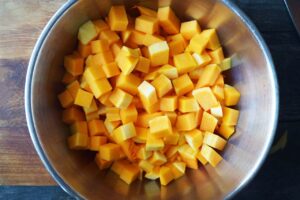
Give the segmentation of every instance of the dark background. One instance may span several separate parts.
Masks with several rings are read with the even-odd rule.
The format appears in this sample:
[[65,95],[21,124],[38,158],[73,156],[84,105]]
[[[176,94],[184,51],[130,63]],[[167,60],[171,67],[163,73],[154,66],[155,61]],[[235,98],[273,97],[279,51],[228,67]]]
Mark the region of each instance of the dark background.
[[[270,154],[262,167],[254,179],[238,194],[233,199],[270,199],[274,200],[278,199],[282,200],[291,199],[300,199],[299,189],[300,191],[300,170],[298,150],[300,149],[300,138],[298,131],[300,123],[300,89],[299,85],[300,73],[300,39],[295,29],[289,16],[283,0],[233,0],[249,17],[258,28],[270,49],[275,65],[280,88],[280,111],[279,122],[274,143],[275,145],[285,133],[287,137],[287,141],[286,145],[274,153]],[[58,186],[0,186],[0,199],[72,199]]]

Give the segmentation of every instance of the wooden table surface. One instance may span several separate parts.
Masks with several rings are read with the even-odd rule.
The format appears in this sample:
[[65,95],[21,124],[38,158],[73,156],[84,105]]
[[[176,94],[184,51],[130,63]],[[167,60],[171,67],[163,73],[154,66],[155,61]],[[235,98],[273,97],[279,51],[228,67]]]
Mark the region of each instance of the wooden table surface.
[[[24,88],[27,66],[30,55],[38,36],[47,22],[54,13],[66,0],[0,0],[0,119],[0,186],[0,199],[64,199],[69,198],[56,184],[44,168],[35,151],[30,138],[26,124],[24,105]],[[300,75],[300,40],[290,19],[288,13],[282,0],[233,0],[255,23],[269,46],[275,63],[280,87],[280,116],[275,143],[280,141],[276,147],[278,151],[270,155],[254,180],[241,192],[237,195],[236,199],[299,199],[300,177],[300,168],[298,154],[300,143],[299,127],[300,123],[300,89],[299,85]]]

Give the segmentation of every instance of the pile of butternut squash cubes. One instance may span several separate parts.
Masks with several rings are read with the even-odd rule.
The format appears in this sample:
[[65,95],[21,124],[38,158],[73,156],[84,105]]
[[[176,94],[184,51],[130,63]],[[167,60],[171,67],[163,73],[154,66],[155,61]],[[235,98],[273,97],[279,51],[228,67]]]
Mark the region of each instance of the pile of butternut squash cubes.
[[237,104],[241,94],[232,86],[225,84],[222,72],[231,68],[231,58],[225,58],[215,29],[202,30],[196,19],[182,23],[170,7],[161,7],[156,11],[140,6],[128,9],[134,10],[137,15],[133,17],[126,13],[125,7],[119,5],[111,7],[107,18],[86,22],[80,28],[78,34],[78,49],[70,55],[65,56],[64,60],[65,74],[62,81],[66,86],[65,90],[57,96],[63,108],[63,122],[70,125],[72,134],[68,139],[69,148],[79,150],[88,150],[96,152],[95,161],[101,170],[109,168],[114,172],[124,181],[129,184],[138,178],[159,179],[162,186],[184,175],[186,168],[198,169],[200,164],[204,165],[208,163],[214,167],[222,160],[220,153],[226,145],[228,139],[234,133],[240,111],[229,107]]

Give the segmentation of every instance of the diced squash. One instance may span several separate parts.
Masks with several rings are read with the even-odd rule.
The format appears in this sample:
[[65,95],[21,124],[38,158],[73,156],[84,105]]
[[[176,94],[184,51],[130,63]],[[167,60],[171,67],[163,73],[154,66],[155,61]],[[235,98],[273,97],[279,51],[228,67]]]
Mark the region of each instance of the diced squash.
[[170,79],[173,79],[178,78],[178,71],[176,67],[172,66],[173,65],[166,64],[159,68],[158,73],[163,74]]
[[98,34],[103,31],[105,30],[109,30],[110,29],[108,25],[104,20],[100,19],[92,21],[95,27]]
[[90,44],[84,45],[80,42],[79,41],[78,50],[78,51],[81,57],[85,58],[92,54],[92,49]]
[[215,29],[205,29],[207,30],[203,30],[202,34],[203,34],[206,39],[207,37],[208,42],[206,46],[206,48],[210,49],[211,50],[215,50],[221,46],[217,33]]
[[122,46],[123,45],[121,41],[119,41],[117,42],[112,44],[111,47],[110,47],[114,57],[115,59],[121,50]]
[[133,139],[134,142],[139,143],[146,143],[147,138],[149,133],[149,129],[147,128],[139,127],[135,127],[136,129],[136,135]]
[[121,153],[120,145],[112,143],[107,143],[103,145],[100,145],[99,152],[100,154],[100,158],[108,161],[114,161],[118,159],[119,159],[120,151]]
[[223,117],[222,105],[221,107],[220,103],[218,106],[210,108],[210,112],[214,117],[219,118]]
[[202,74],[204,70],[204,68],[196,68],[196,69],[190,72],[189,71],[189,76],[192,80],[197,81],[198,81]]
[[207,163],[207,161],[203,156],[200,150],[197,154],[197,156],[196,156],[199,161],[204,165],[208,164]]
[[185,174],[186,166],[187,165],[183,162],[175,161],[177,162],[173,162],[171,166],[172,174],[173,172],[174,179],[178,179],[179,178]]
[[160,169],[159,175],[160,177],[160,181],[161,185],[166,185],[174,179],[174,177],[172,171],[170,167],[162,166]]
[[92,40],[98,35],[96,28],[92,21],[87,21],[87,22],[80,26],[78,33],[78,38],[82,44],[86,45],[87,44]]
[[123,167],[122,172],[120,175],[120,179],[121,179],[128,184],[129,184],[136,180],[137,179],[140,172],[140,170],[137,164],[128,164]]
[[155,104],[158,100],[155,87],[154,87],[149,83],[147,81],[143,81],[138,87],[138,89],[139,95],[144,106],[147,105],[151,105]]
[[95,40],[91,42],[91,52],[94,54],[101,53],[109,50],[109,45],[107,41],[108,40]]
[[119,121],[121,120],[120,113],[120,109],[118,108],[113,107],[109,109],[107,107],[106,111],[107,109],[106,114],[106,120],[111,121],[111,122],[114,121]]
[[204,52],[201,54],[199,54],[195,52],[195,53],[192,54],[192,55],[194,59],[198,65],[198,67],[202,67],[205,66],[210,63],[212,59],[211,58],[206,52]]
[[179,153],[181,157],[188,159],[195,159],[197,154],[197,150],[195,150],[188,144],[184,144],[180,146],[179,145],[178,152]]
[[88,135],[88,129],[87,122],[85,121],[77,121],[73,123],[70,128],[72,134],[79,133],[83,134]]
[[112,88],[109,82],[106,78],[102,78],[104,79],[100,79],[90,82],[92,83],[89,83],[91,89],[95,97],[98,98],[112,90]]
[[163,111],[167,111],[171,112],[176,110],[178,105],[177,96],[165,96],[160,99],[160,110]]
[[158,151],[154,151],[153,155],[152,155],[150,159],[149,157],[149,162],[154,165],[157,166],[159,166],[165,164],[167,161],[167,157],[166,159],[165,155]]
[[164,75],[162,74],[160,75],[151,82],[151,83],[154,87],[157,93],[157,96],[160,98],[164,96],[166,94],[172,90],[172,85],[171,81]]
[[150,133],[151,134],[156,137],[162,137],[166,136],[170,134],[172,134],[172,126],[170,121],[168,117],[166,116],[158,116],[153,119],[149,121]]
[[185,53],[179,54],[174,56],[174,63],[178,71],[178,74],[184,74],[192,71],[198,66],[195,60],[191,54],[186,52]]
[[135,70],[145,73],[148,73],[149,72],[150,64],[150,60],[148,58],[140,56],[139,59],[139,60],[135,68]]
[[107,140],[107,137],[103,136],[95,136],[88,138],[90,139],[89,142],[89,150],[94,151],[99,151],[100,146],[104,144],[106,144]]
[[74,101],[74,104],[77,105],[87,108],[89,108],[92,102],[93,98],[93,94],[85,91],[81,89],[80,88],[77,92],[76,97]]
[[200,88],[193,90],[192,94],[197,101],[204,110],[207,111],[211,108],[214,107],[218,106],[218,102],[213,93],[209,87],[203,87],[205,88]]
[[151,172],[153,170],[154,166],[152,163],[146,160],[141,160],[139,163],[139,167],[146,172]]
[[118,88],[114,90],[109,99],[113,104],[114,106],[118,108],[123,109],[127,108],[130,104],[132,102],[133,96],[122,90]]
[[177,113],[175,112],[164,112],[164,115],[168,116],[169,119],[173,127],[174,126],[175,126],[177,118]]
[[89,134],[92,138],[92,136],[104,135],[105,131],[105,127],[103,121],[98,119],[94,119],[96,120],[90,120],[88,123],[88,128]]
[[200,109],[199,104],[198,104],[196,99],[193,97],[180,97],[178,101],[178,110],[183,113],[192,112],[196,112]]
[[110,161],[107,161],[103,159],[100,158],[100,153],[97,153],[95,157],[95,161],[100,170],[103,170],[109,168],[112,164],[114,162]]
[[70,149],[87,149],[89,144],[89,138],[87,134],[76,133],[74,134],[73,135],[68,137],[68,145]]
[[222,136],[227,139],[229,139],[234,132],[235,130],[234,126],[227,125],[225,124],[221,124],[218,130],[218,133]]
[[151,171],[146,173],[145,176],[146,178],[151,180],[155,180],[159,178],[160,178],[160,167],[156,166],[158,167],[154,167]]
[[145,34],[143,42],[143,45],[147,46],[147,47],[155,43],[164,41],[165,39],[161,36],[149,34]]
[[161,112],[151,113],[147,113],[143,112],[145,113],[139,113],[139,115],[137,119],[136,125],[142,127],[146,128],[149,127],[149,121],[157,117],[158,116],[162,116],[162,113]]
[[102,68],[106,76],[106,78],[110,78],[114,76],[116,76],[120,74],[120,71],[117,64],[115,63],[117,62],[110,62],[112,63],[103,64]]
[[168,64],[169,58],[169,47],[166,41],[161,41],[163,42],[158,42],[153,44],[148,47],[149,51],[149,57],[151,62],[151,66],[155,67],[161,65]]
[[140,147],[137,153],[137,158],[142,160],[146,160],[152,156],[153,152],[151,151],[146,151],[146,147],[145,146],[141,146],[143,147]]
[[111,30],[105,30],[100,33],[100,37],[98,38],[105,40],[107,40],[109,45],[113,45],[112,44],[117,42],[121,39],[120,38],[117,33]]
[[212,91],[214,95],[219,101],[223,101],[224,99],[224,88],[222,86],[216,85],[212,87]]
[[162,8],[158,8],[157,17],[160,25],[166,33],[171,34],[175,34],[179,33],[180,27],[180,22],[179,20],[173,11],[170,7],[160,7]]
[[[133,71],[137,64],[139,60],[139,55],[134,55],[136,56],[130,55],[126,55],[124,47],[122,47],[121,51],[118,55],[116,59],[117,64],[121,70],[124,75],[128,75],[129,74]],[[133,50],[132,48],[131,51]]]
[[70,106],[74,103],[74,99],[70,92],[67,90],[64,91],[58,95],[58,98],[62,107],[65,108],[69,107]]
[[104,122],[105,127],[109,133],[112,133],[114,129],[115,129],[122,123],[119,121],[110,121],[106,119]]
[[203,138],[202,133],[200,130],[196,129],[186,132],[184,132],[185,139],[186,141],[190,146],[193,150],[198,151],[200,146],[202,145]]
[[200,126],[200,130],[204,131],[213,132],[214,132],[215,129],[217,125],[218,121],[219,120],[212,115],[206,112],[203,112],[203,114]]
[[179,40],[173,40],[169,42],[168,41],[168,45],[170,49],[170,55],[171,57],[182,53],[184,52],[186,44],[185,45],[185,41]]
[[162,150],[164,148],[164,144],[163,139],[161,139],[148,135],[146,143],[146,151],[155,151]]
[[237,89],[232,86],[225,84],[224,89],[224,98],[225,96],[224,102],[226,106],[232,106],[237,105],[237,102],[238,104],[240,98],[240,94],[237,90]]
[[138,113],[135,105],[133,104],[130,105],[126,108],[121,109],[120,112],[120,116],[123,124],[125,124],[131,122],[135,122],[137,121]]
[[71,74],[73,76],[77,76],[82,74],[83,72],[84,63],[84,59],[79,56],[75,55],[69,55],[64,57],[64,66],[67,72]]
[[92,66],[87,67],[84,72],[84,75],[83,76],[89,85],[94,81],[97,80],[101,79],[106,77],[104,72],[102,68],[101,67],[96,65],[92,65]]
[[98,99],[102,105],[103,104],[105,106],[112,107],[113,105],[109,99],[112,93],[112,91],[110,91],[106,93],[99,97]]
[[121,175],[122,171],[125,167],[125,165],[129,165],[130,163],[129,161],[124,159],[122,159],[114,161],[110,169],[115,173],[120,176]]
[[157,17],[157,12],[151,9],[141,6],[136,6],[136,7],[142,16],[143,15],[154,17]]
[[204,144],[201,149],[201,153],[203,156],[209,163],[211,165],[214,167],[216,167],[218,163],[222,160],[222,157],[212,148],[207,145]]
[[206,86],[210,86],[214,85],[214,84],[219,76],[221,72],[221,68],[216,64],[210,64],[205,67],[200,77],[198,82],[197,83],[196,88],[204,87]]
[[138,92],[138,87],[140,84],[141,83],[141,79],[133,74],[126,75],[122,74],[120,74],[117,79],[116,83],[116,87],[117,87],[133,95],[136,95]]
[[146,103],[141,102],[143,103],[143,109],[148,113],[154,113],[159,111],[160,106],[159,101],[155,103],[151,105],[150,105]]
[[186,74],[183,75],[173,80],[172,81],[174,89],[177,95],[177,96],[181,96],[193,90],[194,88],[193,82],[191,81],[190,77]]
[[190,40],[195,34],[199,34],[201,31],[200,25],[198,24],[197,20],[193,20],[189,21],[181,23],[180,32],[186,40]]
[[72,106],[68,108],[63,111],[62,118],[63,122],[67,124],[72,124],[76,122],[77,121],[84,121],[85,119],[84,114],[78,107]]
[[232,64],[232,60],[230,57],[228,58],[223,59],[220,65],[222,71],[225,71],[231,69]]
[[128,139],[120,143],[121,148],[125,154],[128,160],[132,162],[134,162],[137,158],[137,154],[139,149],[137,145],[132,141],[134,140]]
[[133,43],[134,44],[136,45],[134,45],[136,48],[138,44],[139,45],[143,45],[144,43],[144,38],[146,34],[136,30],[133,30],[131,33],[129,38],[127,42],[126,41],[126,45],[128,45],[132,47],[133,47]]
[[111,29],[111,30],[116,31],[122,31],[126,30],[127,26],[129,22],[128,21],[127,15],[124,6],[112,6],[108,14],[108,23]]
[[229,126],[233,126],[236,125],[239,117],[239,112],[238,110],[226,107],[223,107],[223,112],[224,114],[222,120],[222,124],[225,124]]
[[93,57],[93,60],[94,64],[99,65],[109,64],[110,63],[114,61],[114,57],[112,52],[110,51],[111,50],[107,51],[95,54]]
[[113,137],[117,143],[120,143],[135,136],[136,136],[136,132],[135,127],[132,122],[125,124],[115,129],[114,129],[112,133]]
[[227,142],[225,141],[227,140],[225,140],[219,136],[210,132],[205,132],[203,140],[203,143],[209,146],[219,150],[223,150]]
[[178,143],[179,137],[180,137],[178,132],[174,129],[173,131],[174,132],[165,136],[164,137],[163,139],[165,144],[168,145],[176,145]]
[[142,32],[146,33],[151,34],[157,33],[159,30],[159,26],[157,18],[155,17],[144,15],[140,15],[142,16],[137,17],[135,21],[135,29]]
[[178,131],[188,131],[192,130],[196,128],[197,124],[195,116],[195,113],[187,113],[185,114],[179,115],[177,116],[176,127]]
[[205,37],[203,33],[200,33],[196,34],[192,37],[188,46],[190,51],[193,52],[200,54],[202,54],[203,51],[206,47],[208,43],[208,38]]
[[93,112],[91,113],[85,114],[85,117],[87,121],[94,120],[95,119],[99,119],[99,117],[98,112]]
[[221,64],[224,59],[224,56],[223,51],[221,47],[217,48],[217,49],[213,51],[209,51],[208,53],[212,60],[211,61],[212,64]]

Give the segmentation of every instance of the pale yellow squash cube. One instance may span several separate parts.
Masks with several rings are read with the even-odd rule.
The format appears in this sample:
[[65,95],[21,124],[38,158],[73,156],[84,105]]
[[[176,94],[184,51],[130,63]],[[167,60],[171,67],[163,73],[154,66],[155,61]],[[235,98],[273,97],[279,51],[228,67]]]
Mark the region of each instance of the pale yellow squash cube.
[[150,84],[149,82],[145,81],[143,81],[138,87],[138,89],[139,95],[144,106],[145,105],[152,105],[159,101],[158,100],[155,87]]
[[206,112],[203,112],[203,114],[200,126],[200,130],[204,131],[213,132],[216,128],[218,121],[219,120],[212,115]]
[[162,74],[160,75],[151,82],[151,83],[154,87],[157,93],[157,96],[160,98],[164,96],[166,94],[172,90],[172,84],[170,80],[171,79],[169,79],[164,75]]
[[87,44],[95,38],[96,38],[98,34],[96,28],[92,22],[93,21],[87,21],[87,22],[80,26],[78,33],[78,38],[81,43],[85,45]]
[[168,117],[166,116],[159,116],[149,121],[150,133],[151,134],[156,137],[162,137],[166,136],[170,134],[172,134],[172,126],[170,121]]
[[212,59],[209,54],[204,51],[202,54],[194,53],[192,55],[194,59],[198,65],[198,67],[203,67],[210,63]]
[[178,100],[177,96],[165,96],[160,99],[160,110],[163,111],[167,111],[171,112],[176,110],[178,106]]
[[200,150],[197,154],[196,158],[198,159],[201,164],[206,165],[207,163],[207,161],[203,156]]
[[167,160],[166,156],[162,153],[158,151],[154,151],[153,156],[152,154],[151,158],[148,159],[150,163],[156,166],[159,166],[164,164],[168,161]]
[[180,32],[186,40],[190,40],[195,34],[199,34],[201,31],[200,25],[199,25],[197,20],[190,20],[192,21],[183,22],[181,23]]
[[155,180],[159,178],[160,176],[160,167],[158,166],[156,167],[154,167],[151,171],[146,173],[145,176],[145,178],[152,180]]
[[172,81],[174,89],[177,95],[177,96],[181,96],[193,90],[194,89],[194,85],[190,78],[187,74],[185,74],[173,80]]
[[218,106],[210,108],[210,113],[217,118],[222,118],[223,117],[223,113],[221,104],[218,105]]
[[205,132],[203,140],[203,143],[209,146],[219,150],[223,150],[227,142],[226,140],[225,140],[221,137],[217,135],[210,132]]
[[168,145],[177,145],[180,135],[179,134],[177,131],[178,130],[172,129],[174,130],[171,132],[174,132],[170,134],[165,136],[164,137],[163,139],[165,144]]
[[232,65],[232,60],[230,57],[228,58],[223,59],[220,65],[222,71],[225,71],[231,69]]
[[168,64],[169,60],[169,47],[166,41],[161,41],[163,42],[158,42],[153,44],[148,47],[149,53],[149,57],[151,62],[151,66],[155,67],[161,65]]
[[233,126],[236,125],[239,117],[239,112],[238,110],[226,107],[223,107],[223,113],[222,124],[225,124],[229,126]]
[[105,131],[106,131],[105,128],[103,121],[98,119],[94,119],[96,120],[92,120],[88,122],[88,127],[89,135],[92,136],[104,135]]
[[83,76],[89,85],[94,81],[100,79],[104,78],[106,77],[104,72],[102,68],[98,65],[94,65],[87,67],[84,72]]
[[195,159],[198,151],[193,149],[189,144],[184,144],[180,146],[179,145],[178,152],[182,158],[189,159]]
[[144,37],[143,44],[144,45],[148,47],[149,46],[155,43],[161,42],[165,40],[165,38],[159,35],[146,34]]
[[117,143],[120,143],[128,139],[132,138],[136,136],[136,132],[134,124],[131,122],[126,124],[125,124],[118,127],[119,128],[114,129],[112,133],[113,137]]
[[147,160],[142,160],[139,162],[139,166],[143,171],[147,172],[151,172],[153,170],[154,166],[152,163]]
[[224,89],[223,87],[218,85],[214,85],[212,88],[212,91],[214,95],[219,101],[223,101],[224,99]]
[[72,136],[68,137],[68,145],[70,149],[80,150],[85,149],[87,149],[89,144],[89,138],[87,134],[77,133],[73,134]]
[[204,70],[203,66],[202,68],[197,68],[194,70],[190,72],[189,71],[189,76],[192,80],[196,82],[197,81],[199,81],[199,79],[201,76]]
[[153,34],[158,32],[159,30],[159,26],[158,21],[156,17],[153,17],[145,15],[140,15],[142,16],[137,17],[135,21],[135,29],[142,32],[149,34]]
[[150,136],[150,133],[147,138],[146,144],[145,149],[146,147],[146,151],[158,151],[163,149],[164,148],[164,144],[163,139],[157,138],[153,136]]
[[89,85],[96,99],[97,98],[98,98],[112,90],[112,87],[109,82],[106,78],[102,78],[104,79],[100,79],[90,82]]
[[74,104],[77,105],[87,108],[89,108],[92,102],[93,98],[93,94],[85,91],[81,89],[80,88],[77,92],[76,97],[74,101]]
[[150,105],[144,102],[142,102],[143,105],[143,109],[148,113],[154,113],[158,112],[160,108],[160,105],[159,101],[155,103],[151,105]]
[[110,121],[106,119],[104,122],[105,127],[108,132],[108,133],[112,133],[114,129],[116,129],[121,123],[121,121]]
[[108,144],[101,145],[99,148],[100,158],[108,161],[114,161],[119,159],[119,157],[121,150],[120,145],[112,143],[106,143]]
[[217,49],[213,51],[209,51],[208,53],[211,58],[211,63],[214,64],[221,64],[224,59],[224,55],[223,52],[222,47],[221,47],[217,48]]
[[111,30],[116,31],[123,31],[127,29],[128,21],[128,20],[125,8],[123,5],[118,5],[120,6],[112,6],[108,14],[108,23],[111,29]]
[[204,144],[201,149],[201,153],[203,156],[208,162],[208,163],[214,167],[216,167],[222,159],[222,157],[212,148],[207,145]]
[[139,57],[132,56],[128,56],[124,53],[122,52],[122,48],[121,51],[118,55],[116,59],[116,62],[118,66],[121,70],[124,75],[127,75],[131,73],[135,68],[139,60]]
[[107,111],[106,112],[106,120],[111,121],[111,122],[114,121],[119,121],[121,120],[120,113],[120,109],[118,108],[112,107]]
[[240,94],[238,90],[232,86],[225,84],[224,89],[224,102],[226,106],[233,106],[238,104],[240,98]]
[[114,92],[110,95],[109,99],[113,104],[116,107],[122,109],[127,108],[131,103],[133,99],[133,96],[122,90],[118,88],[113,91]]
[[158,73],[163,74],[170,79],[173,79],[178,78],[178,72],[177,68],[169,64],[166,64],[159,68]]
[[205,37],[207,38],[208,42],[206,46],[206,48],[210,49],[211,50],[215,50],[221,46],[217,33],[215,29],[205,29],[207,30],[203,30],[202,33],[204,36]]
[[166,33],[171,34],[175,34],[179,33],[180,27],[180,22],[179,20],[173,11],[170,7],[160,7],[162,8],[158,8],[157,17],[159,21],[160,26],[161,26]]
[[200,88],[193,90],[192,94],[193,96],[204,110],[207,111],[211,108],[219,105],[217,100],[212,91],[209,87],[202,87],[204,88]]
[[175,180],[176,179],[177,179],[181,177],[185,174],[186,166],[187,165],[183,162],[178,161],[174,162],[171,165],[171,169]]
[[135,122],[137,121],[138,113],[135,105],[133,104],[130,105],[126,108],[121,109],[120,112],[120,116],[123,124],[125,124],[131,122]]
[[183,113],[192,112],[197,112],[200,108],[200,107],[197,101],[194,97],[180,97],[178,101],[178,110]]
[[186,141],[190,146],[193,150],[198,151],[200,147],[202,144],[203,140],[203,136],[201,131],[197,129],[192,130],[187,132],[184,132],[185,139]]
[[197,83],[196,88],[198,88],[208,86],[213,86],[216,81],[218,78],[221,72],[221,68],[216,64],[212,64],[205,66],[205,67],[200,77],[198,82]]
[[178,74],[184,74],[193,71],[198,65],[193,57],[190,53],[184,52],[186,53],[179,54],[174,56],[174,63],[178,71]]
[[197,127],[197,123],[195,115],[195,113],[185,113],[187,114],[178,115],[177,118],[176,125],[176,129],[179,131],[189,131],[195,129]]
[[72,134],[79,133],[88,135],[88,126],[86,121],[77,121],[73,123],[70,127],[71,132]]

